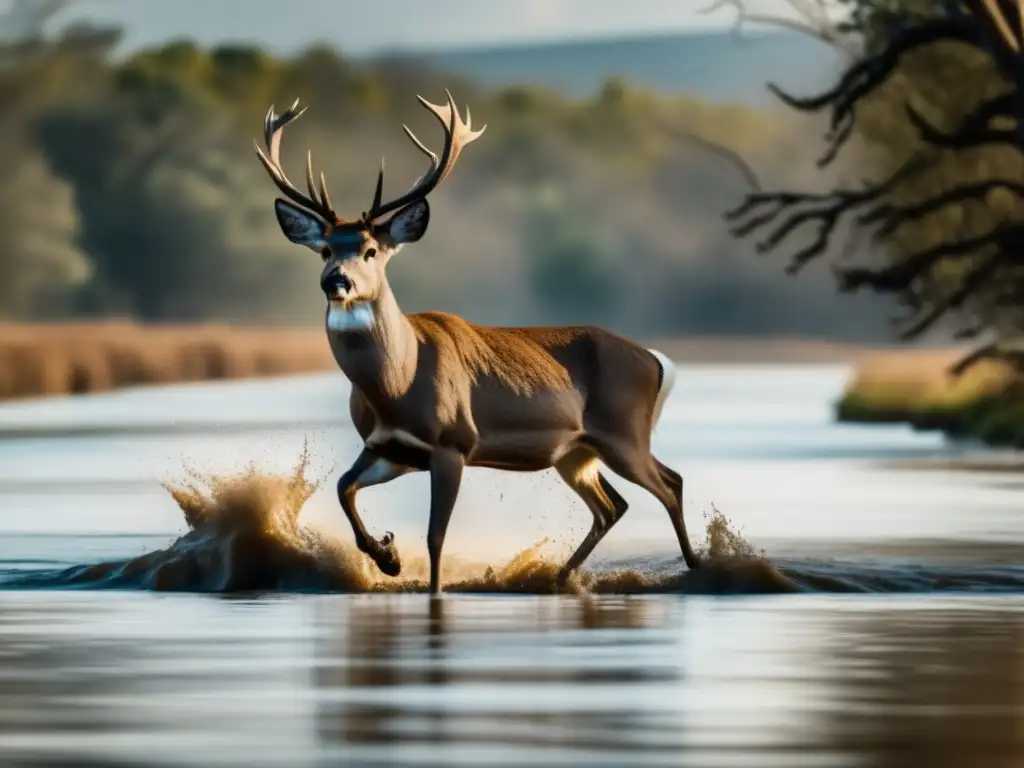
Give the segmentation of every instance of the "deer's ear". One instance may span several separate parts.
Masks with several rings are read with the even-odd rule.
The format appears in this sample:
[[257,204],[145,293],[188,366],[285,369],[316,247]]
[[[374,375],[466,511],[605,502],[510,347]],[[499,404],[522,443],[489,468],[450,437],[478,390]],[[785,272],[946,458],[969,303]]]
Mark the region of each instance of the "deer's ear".
[[427,229],[430,217],[430,209],[426,200],[419,200],[408,205],[397,212],[388,223],[388,233],[392,241],[397,245],[416,242],[423,236]]
[[318,252],[326,246],[325,234],[327,225],[315,215],[281,199],[276,199],[275,204],[275,213],[279,224],[284,234],[291,242],[308,247]]

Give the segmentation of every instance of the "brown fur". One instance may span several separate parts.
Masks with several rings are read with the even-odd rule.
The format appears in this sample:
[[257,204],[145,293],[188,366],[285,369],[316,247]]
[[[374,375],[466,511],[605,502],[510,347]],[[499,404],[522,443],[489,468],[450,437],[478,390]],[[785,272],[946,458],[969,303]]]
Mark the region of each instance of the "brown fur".
[[[688,566],[698,562],[687,538],[682,513],[682,479],[650,454],[650,438],[665,379],[661,359],[631,341],[595,327],[499,328],[476,326],[457,316],[436,312],[406,316],[398,306],[387,279],[386,265],[403,245],[420,240],[431,218],[425,196],[449,171],[462,147],[482,135],[461,121],[450,95],[444,108],[421,101],[445,127],[446,147],[419,186],[397,200],[381,205],[382,170],[370,214],[343,235],[292,204],[280,200],[274,205],[285,236],[325,257],[320,283],[329,301],[326,323],[331,352],[351,383],[350,411],[365,448],[338,484],[339,501],[352,526],[358,548],[369,554],[385,574],[397,575],[402,568],[391,535],[377,541],[366,532],[355,505],[358,488],[385,483],[413,471],[430,472],[430,512],[427,541],[431,564],[431,592],[438,592],[441,550],[466,465],[528,472],[554,467],[594,513],[593,529],[561,571],[566,575],[578,566],[626,510],[626,504],[597,469],[597,461],[656,496],[668,512]],[[289,197],[317,210],[325,202],[303,197],[285,181],[272,136],[298,114],[293,109],[278,121],[271,110],[266,130],[271,157],[259,156],[277,184]],[[375,218],[396,211],[386,222],[374,223]]]
[[408,316],[419,342],[432,344],[438,356],[438,386],[442,387],[456,377],[468,374],[474,383],[481,376],[492,376],[518,395],[531,396],[541,389],[566,390],[573,384],[569,372],[552,353],[553,349],[566,346],[586,333],[585,329],[496,328],[474,325],[457,316],[439,311]]
[[[477,326],[451,314],[436,312],[406,316],[383,313],[384,304],[374,333],[375,347],[390,347],[390,354],[376,353],[380,372],[367,376],[367,357],[346,353],[344,334],[331,336],[340,364],[353,379],[352,418],[364,440],[380,428],[401,429],[408,444],[461,446],[468,464],[520,471],[533,471],[553,466],[557,457],[572,449],[574,442],[588,434],[620,435],[630,443],[647,449],[661,373],[658,361],[639,345],[597,327],[529,327],[507,328]],[[415,359],[401,366],[412,373],[400,392],[386,385],[398,363],[402,325],[415,340]],[[616,370],[615,379],[607,378],[607,370]]]

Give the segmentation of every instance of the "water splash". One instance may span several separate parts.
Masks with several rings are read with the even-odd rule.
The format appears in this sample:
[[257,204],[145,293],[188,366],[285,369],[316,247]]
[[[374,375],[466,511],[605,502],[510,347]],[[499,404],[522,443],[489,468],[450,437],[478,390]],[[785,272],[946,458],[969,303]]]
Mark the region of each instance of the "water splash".
[[[234,475],[209,475],[187,469],[184,479],[163,484],[183,513],[189,531],[166,547],[129,560],[75,566],[61,571],[14,575],[0,583],[5,588],[110,588],[223,593],[291,591],[306,592],[426,592],[430,562],[423,554],[406,559],[401,578],[385,578],[370,559],[349,543],[304,526],[300,520],[304,505],[318,489],[321,481],[309,478],[310,454],[306,448],[289,475],[267,474],[252,466]],[[758,594],[809,591],[926,591],[930,588],[968,588],[1024,590],[1024,573],[968,575],[903,569],[898,573],[860,568],[847,573],[842,566],[816,564],[778,567],[752,546],[726,516],[713,507],[706,519],[701,568],[689,572],[678,556],[661,561],[633,562],[615,570],[588,570],[574,574],[565,585],[556,578],[566,555],[549,538],[538,542],[499,566],[446,556],[442,565],[442,581],[447,592],[550,594],[639,594],[643,593]]]
[[[18,581],[18,586],[72,586],[208,592],[285,591],[391,592],[426,591],[430,564],[423,554],[406,559],[402,577],[393,580],[382,575],[369,558],[351,544],[304,526],[300,519],[303,507],[319,488],[321,481],[310,477],[310,452],[306,447],[290,475],[268,474],[251,465],[235,475],[209,475],[187,467],[184,478],[162,484],[181,510],[189,530],[167,547],[129,560],[76,566],[57,573],[29,575]],[[712,591],[723,586],[720,579],[695,578],[678,563],[667,573],[625,569],[617,571],[576,573],[563,585],[556,578],[565,557],[549,538],[521,551],[500,567],[446,556],[441,571],[446,591],[540,594],[560,593],[629,593],[674,590]],[[709,563],[726,554],[735,562],[748,556],[741,536],[732,532],[724,516],[718,515],[708,523]],[[761,570],[772,568],[765,560]]]
[[703,515],[706,522],[706,539],[705,546],[698,552],[705,561],[737,560],[766,561],[764,550],[757,550],[743,537],[741,529],[735,527],[729,518],[712,505],[712,513]]
[[[299,519],[303,506],[319,487],[319,481],[309,478],[310,453],[306,447],[291,475],[283,476],[264,473],[252,465],[235,475],[208,475],[186,468],[184,479],[163,484],[181,510],[189,531],[167,547],[129,560],[73,567],[49,578],[60,585],[149,589],[167,591],[231,592],[261,590],[358,591],[369,589],[375,581],[370,563],[353,547],[300,525]],[[48,579],[46,574],[28,578]]]

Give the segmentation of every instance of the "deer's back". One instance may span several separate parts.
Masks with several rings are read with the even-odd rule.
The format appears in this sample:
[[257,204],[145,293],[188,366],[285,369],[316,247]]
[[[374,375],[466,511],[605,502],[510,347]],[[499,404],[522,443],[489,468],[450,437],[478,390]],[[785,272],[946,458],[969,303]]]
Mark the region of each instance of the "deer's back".
[[637,396],[656,395],[661,375],[659,363],[642,346],[597,326],[537,327],[495,327],[474,325],[455,315],[437,312],[409,316],[420,341],[433,349],[436,356],[435,378],[441,386],[452,385],[466,393],[479,388],[494,398],[501,389],[518,398],[547,399],[564,395],[582,406],[587,402],[614,407],[618,401],[635,402]]

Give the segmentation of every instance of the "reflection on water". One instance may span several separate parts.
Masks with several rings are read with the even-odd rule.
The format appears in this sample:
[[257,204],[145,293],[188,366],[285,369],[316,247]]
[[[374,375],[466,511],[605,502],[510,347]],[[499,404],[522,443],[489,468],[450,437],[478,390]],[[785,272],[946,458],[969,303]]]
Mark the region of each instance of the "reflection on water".
[[1024,746],[1018,717],[1024,692],[1021,606],[993,598],[834,602],[812,597],[737,599],[517,597],[449,596],[437,602],[413,595],[312,597],[256,602],[187,597],[130,598],[109,593],[21,593],[0,602],[0,749],[4,764],[81,762],[132,765],[443,765],[830,766],[1014,766]]
[[[486,599],[383,604],[371,602],[347,610],[343,621],[324,621],[331,630],[318,645],[318,688],[330,692],[317,714],[318,732],[325,746],[343,754],[348,747],[373,755],[382,749],[393,759],[452,761],[473,765],[487,762],[504,753],[524,761],[531,752],[550,752],[549,756],[589,761],[588,753],[610,749],[638,756],[646,748],[642,713],[627,714],[623,723],[612,705],[607,712],[591,711],[594,704],[574,705],[603,690],[625,693],[648,686],[672,685],[679,673],[675,667],[636,661],[636,655],[659,645],[654,633],[656,605],[642,601],[555,599],[541,602]],[[523,652],[531,648],[544,649],[541,653]]]
[[902,605],[895,610],[858,616],[841,635],[831,638],[830,663],[840,680],[829,706],[840,716],[822,717],[827,741],[843,752],[869,752],[872,766],[983,766],[1018,765],[1024,750],[1024,731],[1020,727],[1020,714],[1024,699],[1022,663],[1024,623],[1019,604],[1003,605],[992,603],[980,610],[969,605],[954,605],[937,610],[922,610],[922,606]]
[[[346,420],[346,386],[338,376],[121,393],[56,403],[0,406],[0,760],[1,765],[529,765],[750,767],[767,766],[1012,766],[1024,751],[1019,728],[1024,531],[1019,479],[1004,471],[964,472],[949,468],[965,454],[934,436],[901,429],[836,426],[829,408],[847,373],[840,368],[683,368],[654,442],[656,453],[686,476],[687,523],[698,536],[712,502],[725,512],[740,538],[728,546],[746,556],[691,578],[683,571],[665,514],[652,499],[619,481],[631,511],[595,552],[586,594],[546,595],[550,572],[590,525],[587,513],[555,477],[468,473],[446,549],[450,593],[438,602],[416,593],[381,594],[382,583],[354,554],[330,483],[307,500],[289,472],[308,439],[316,478],[334,478],[360,447]],[[376,534],[394,529],[414,589],[426,520],[425,477],[411,476],[366,493],[366,522]],[[255,459],[263,471],[254,482],[221,482],[217,500],[185,495],[194,530],[159,482],[179,476],[183,459],[206,474],[232,473]],[[169,594],[166,590],[251,590],[230,595]],[[891,459],[914,459],[911,466],[894,470]],[[298,594],[318,589],[352,594]],[[530,549],[546,537],[551,550]]]

